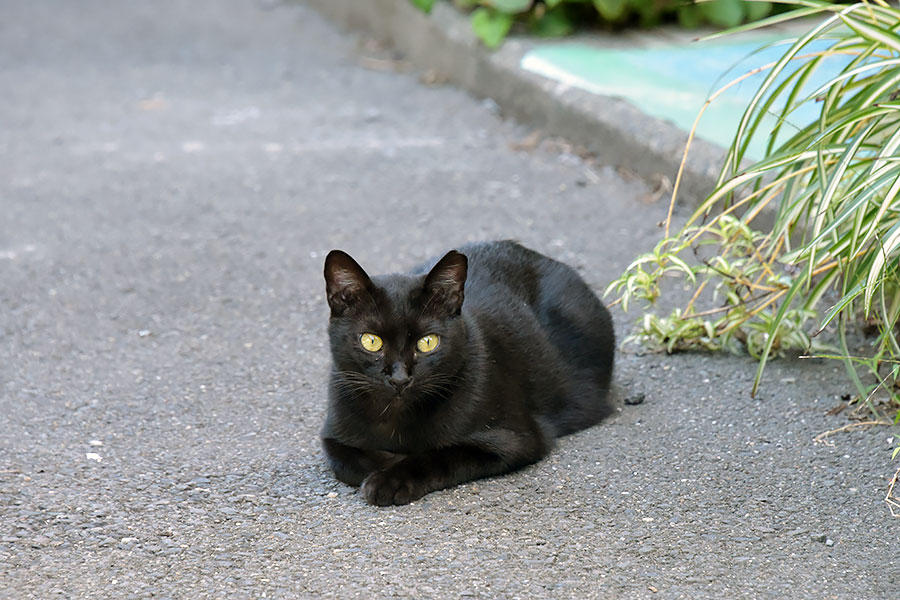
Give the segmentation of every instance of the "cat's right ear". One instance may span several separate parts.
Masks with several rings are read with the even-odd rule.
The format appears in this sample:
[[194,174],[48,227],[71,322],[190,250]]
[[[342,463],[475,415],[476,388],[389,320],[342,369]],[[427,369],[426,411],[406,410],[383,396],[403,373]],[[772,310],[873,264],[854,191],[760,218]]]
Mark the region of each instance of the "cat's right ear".
[[370,278],[354,259],[341,250],[332,250],[326,257],[324,268],[324,274],[326,282],[326,293],[329,306],[333,315],[338,316],[359,302],[361,298],[367,295],[372,285]]

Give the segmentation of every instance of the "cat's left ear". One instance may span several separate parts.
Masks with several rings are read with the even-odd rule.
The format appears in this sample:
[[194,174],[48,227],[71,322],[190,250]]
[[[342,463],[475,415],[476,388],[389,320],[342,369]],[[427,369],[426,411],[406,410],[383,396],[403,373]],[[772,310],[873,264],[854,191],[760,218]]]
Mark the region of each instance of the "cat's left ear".
[[339,315],[352,306],[358,303],[371,287],[372,283],[369,277],[354,259],[344,252],[339,250],[332,250],[326,257],[324,268],[327,300],[333,315]]
[[464,287],[467,275],[467,256],[455,250],[451,250],[434,266],[425,278],[424,288],[428,296],[447,308],[451,314],[459,314],[464,298]]

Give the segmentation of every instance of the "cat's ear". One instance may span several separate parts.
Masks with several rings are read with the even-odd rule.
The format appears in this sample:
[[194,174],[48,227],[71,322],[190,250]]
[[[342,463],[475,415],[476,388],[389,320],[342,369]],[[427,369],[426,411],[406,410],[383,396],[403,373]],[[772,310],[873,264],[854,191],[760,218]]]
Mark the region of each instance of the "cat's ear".
[[333,315],[340,315],[346,310],[360,301],[371,289],[372,283],[369,277],[354,259],[344,252],[339,250],[332,250],[326,257],[324,268],[327,300]]
[[425,278],[424,288],[430,305],[440,305],[446,308],[452,314],[459,314],[464,298],[464,287],[467,275],[467,257],[455,250],[451,250],[434,266]]

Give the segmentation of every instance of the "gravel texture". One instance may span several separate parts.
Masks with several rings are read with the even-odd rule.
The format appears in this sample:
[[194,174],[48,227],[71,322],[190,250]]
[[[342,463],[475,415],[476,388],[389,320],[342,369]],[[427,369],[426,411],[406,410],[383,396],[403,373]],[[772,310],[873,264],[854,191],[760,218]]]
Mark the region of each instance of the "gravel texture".
[[[0,529],[0,598],[791,598],[896,599],[900,524],[882,501],[892,469],[887,428],[833,435],[830,446],[812,441],[817,434],[846,424],[846,416],[825,416],[848,388],[834,363],[776,360],[760,397],[747,396],[754,365],[748,358],[621,354],[617,374],[621,410],[609,422],[564,439],[548,459],[518,473],[435,493],[409,506],[383,509],[366,506],[356,491],[332,479],[316,441],[325,405],[326,313],[321,272],[324,252],[340,246],[373,272],[401,269],[468,240],[512,237],[577,267],[598,291],[654,240],[666,206],[642,183],[581,159],[563,144],[514,150],[530,133],[456,89],[427,86],[386,53],[338,32],[306,7],[268,3],[203,0],[116,3],[55,1],[7,3],[0,25]],[[620,335],[634,316],[615,313]]]

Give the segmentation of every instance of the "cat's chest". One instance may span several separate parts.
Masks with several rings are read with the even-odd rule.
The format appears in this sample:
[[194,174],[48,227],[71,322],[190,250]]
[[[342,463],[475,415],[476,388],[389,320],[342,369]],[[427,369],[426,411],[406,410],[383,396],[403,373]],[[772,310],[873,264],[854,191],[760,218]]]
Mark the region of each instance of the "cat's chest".
[[399,453],[413,453],[423,451],[433,447],[435,442],[441,438],[440,427],[433,417],[419,407],[405,406],[398,402],[372,403],[373,409],[365,423],[363,434],[366,439],[365,445],[371,449]]

